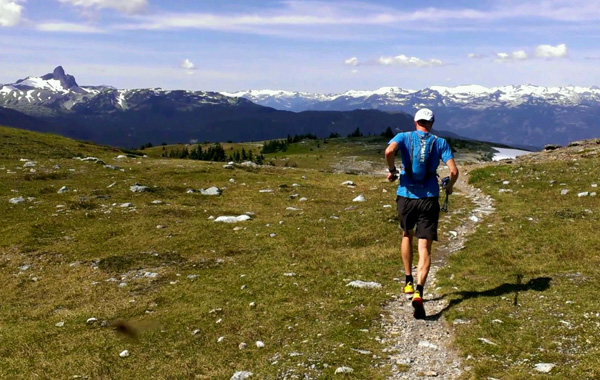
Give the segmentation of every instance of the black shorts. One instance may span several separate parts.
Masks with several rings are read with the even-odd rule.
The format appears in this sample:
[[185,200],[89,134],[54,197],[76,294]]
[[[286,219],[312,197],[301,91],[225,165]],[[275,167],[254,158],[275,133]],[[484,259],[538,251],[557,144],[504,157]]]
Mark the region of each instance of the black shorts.
[[416,227],[415,236],[420,239],[425,239],[437,241],[437,233],[440,209],[439,201],[438,197],[415,199],[398,196],[396,199],[397,204],[398,216],[402,230],[407,233]]

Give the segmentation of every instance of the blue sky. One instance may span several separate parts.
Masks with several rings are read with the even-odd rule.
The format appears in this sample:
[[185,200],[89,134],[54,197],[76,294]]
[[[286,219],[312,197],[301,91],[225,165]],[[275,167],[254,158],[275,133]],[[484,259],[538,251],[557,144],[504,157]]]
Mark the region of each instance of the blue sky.
[[417,1],[413,0],[343,1],[205,0],[0,0],[0,83],[9,83],[29,75],[42,75],[61,65],[83,85],[108,84],[121,88],[161,87],[168,89],[231,91],[250,89],[276,89],[335,93],[350,90],[371,90],[386,86],[419,89],[434,85],[449,86],[472,84],[487,86],[530,84],[549,86],[579,85],[586,86],[600,85],[600,7],[597,0],[575,0]]

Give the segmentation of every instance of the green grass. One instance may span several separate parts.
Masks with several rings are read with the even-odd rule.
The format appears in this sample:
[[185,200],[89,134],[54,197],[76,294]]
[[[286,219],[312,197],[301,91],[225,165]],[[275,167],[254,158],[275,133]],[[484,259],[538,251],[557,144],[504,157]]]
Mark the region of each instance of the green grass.
[[[505,378],[600,378],[598,329],[600,322],[598,303],[600,296],[597,285],[600,279],[600,236],[597,231],[600,201],[598,197],[577,197],[578,192],[598,190],[591,187],[600,177],[598,158],[580,158],[574,160],[489,166],[471,173],[471,182],[496,199],[497,212],[487,219],[461,252],[451,257],[449,265],[439,273],[440,283],[451,302],[444,315],[450,320],[461,319],[471,323],[456,325],[457,345],[468,359],[464,363],[473,369],[464,377],[480,379],[488,377]],[[547,376],[534,371],[532,366],[541,362],[555,363],[556,367]],[[488,338],[497,346],[483,344],[478,338]],[[560,195],[561,188],[571,189],[567,195]],[[498,193],[501,188],[514,190],[507,193]]]
[[[222,163],[138,157],[116,160],[119,151],[51,136],[1,128],[3,153],[0,159],[1,270],[0,281],[2,299],[0,336],[2,340],[0,371],[6,378],[63,378],[77,375],[97,378],[228,378],[237,370],[249,370],[266,379],[305,374],[330,378],[338,366],[348,365],[354,368],[353,378],[384,378],[390,369],[382,365],[387,356],[375,339],[380,332],[381,305],[400,289],[395,279],[399,270],[397,223],[393,219],[395,209],[382,206],[394,203],[395,186],[376,176],[352,177],[357,189],[340,186],[349,177],[309,168],[264,167],[259,169],[223,169]],[[253,220],[233,225],[214,223],[208,216],[238,215],[253,211]],[[358,279],[381,282],[382,290],[348,289],[347,282]],[[188,188],[197,189],[217,186],[224,189],[222,197],[209,197],[185,192]],[[92,155],[125,170],[110,170],[98,164],[71,159],[77,155]],[[126,339],[113,328],[124,321],[138,331],[136,340]],[[151,193],[131,193],[128,188],[135,183],[151,186]],[[12,206],[7,200],[15,196],[32,197],[31,201]],[[36,160],[35,172],[23,167],[22,157]],[[351,200],[362,193],[368,201],[359,205]],[[294,193],[308,199],[305,203],[289,197]],[[118,354],[126,348],[132,356],[121,359]],[[94,325],[85,324],[91,316],[100,320]],[[352,349],[370,350],[372,355],[363,355]],[[135,208],[120,208],[124,202],[132,202]],[[260,339],[266,346],[259,350],[254,343]],[[241,341],[249,345],[244,351],[237,348]],[[61,186],[72,190],[58,195]],[[288,211],[286,207],[298,207],[303,211]],[[269,187],[274,193],[259,193]]]

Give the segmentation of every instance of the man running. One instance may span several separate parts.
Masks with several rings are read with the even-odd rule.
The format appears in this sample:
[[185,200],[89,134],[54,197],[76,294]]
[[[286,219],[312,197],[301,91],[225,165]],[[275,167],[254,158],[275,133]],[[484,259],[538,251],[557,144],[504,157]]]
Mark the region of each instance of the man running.
[[[400,151],[402,166],[396,200],[400,225],[403,231],[401,246],[401,253],[406,279],[404,293],[412,295],[412,305],[415,310],[414,316],[418,319],[425,319],[425,314],[422,296],[424,287],[430,267],[432,242],[437,240],[437,232],[440,208],[439,201],[439,188],[436,174],[440,159],[447,165],[450,171],[450,179],[446,187],[446,194],[452,194],[453,186],[458,178],[459,173],[455,163],[451,149],[446,140],[430,133],[435,120],[433,112],[429,109],[424,108],[417,111],[414,118],[416,131],[397,134],[390,142],[385,152],[389,172],[388,180],[392,182],[397,178],[398,172],[395,166],[395,158],[396,150]],[[414,280],[412,274],[412,263],[413,259],[412,240],[415,235],[418,240],[418,247],[419,259],[416,277],[416,291],[414,287]]]

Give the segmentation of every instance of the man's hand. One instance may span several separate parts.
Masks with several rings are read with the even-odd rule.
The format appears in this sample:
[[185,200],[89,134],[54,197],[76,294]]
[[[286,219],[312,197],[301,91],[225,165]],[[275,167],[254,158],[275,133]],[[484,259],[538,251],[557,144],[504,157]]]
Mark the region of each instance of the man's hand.
[[445,189],[446,190],[446,194],[451,195],[453,192],[453,186],[451,185],[447,185]]
[[397,178],[398,180],[398,173],[399,173],[397,169],[396,170],[390,171],[390,172],[387,177],[387,180],[390,182],[394,182]]

